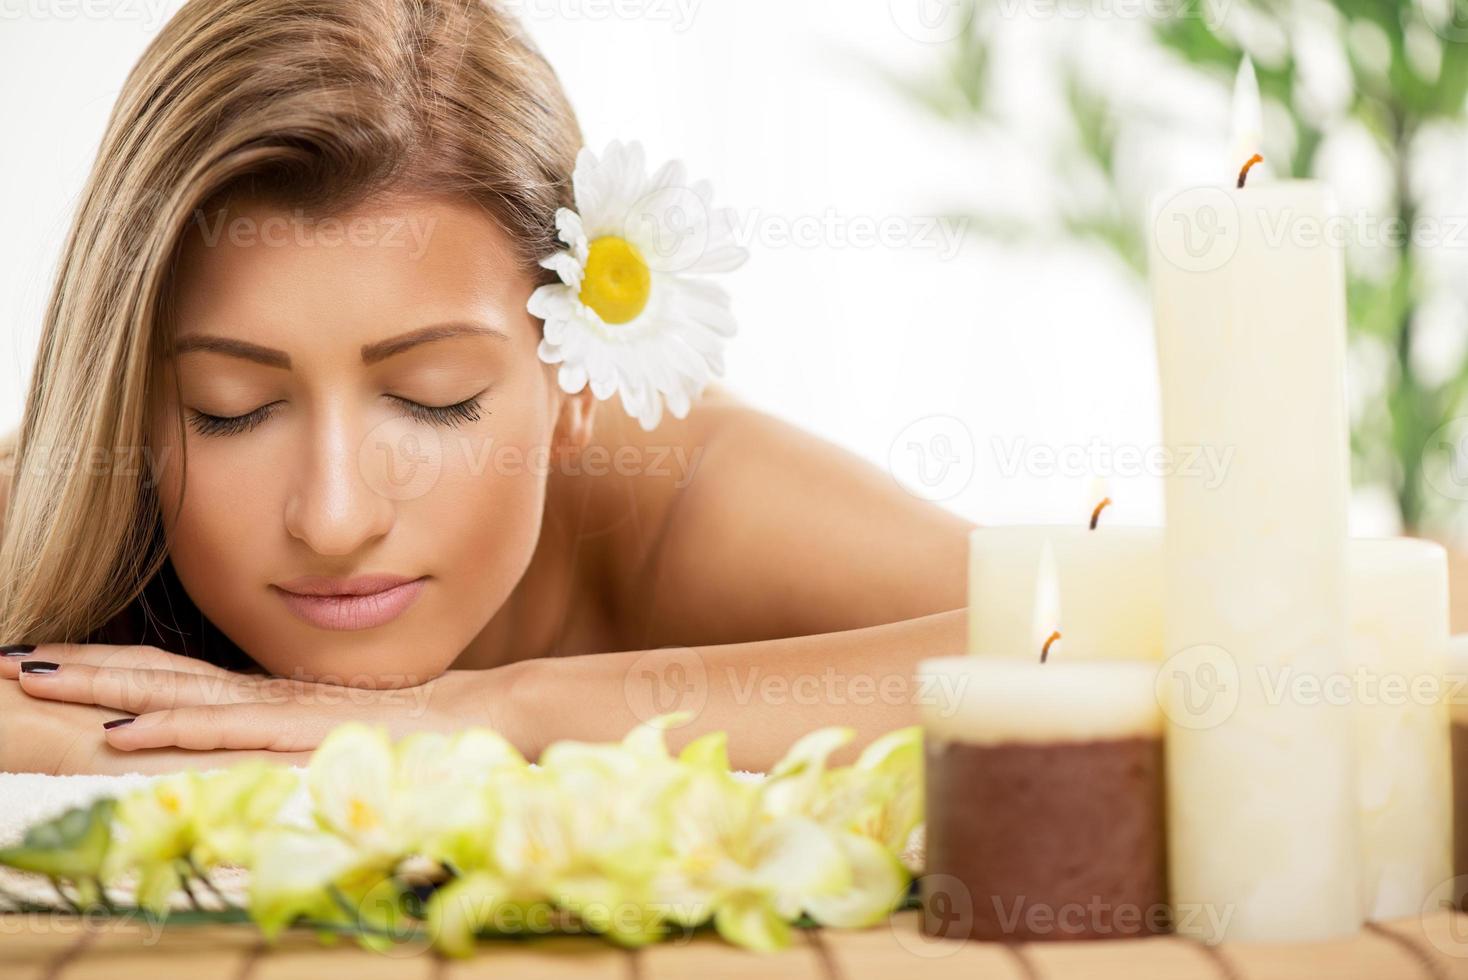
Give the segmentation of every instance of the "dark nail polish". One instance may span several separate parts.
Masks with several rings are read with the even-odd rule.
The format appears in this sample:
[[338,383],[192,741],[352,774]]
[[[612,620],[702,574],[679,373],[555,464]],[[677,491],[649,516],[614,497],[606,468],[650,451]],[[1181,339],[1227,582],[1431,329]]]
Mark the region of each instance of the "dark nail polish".
[[42,661],[29,661],[21,665],[21,671],[25,673],[52,673],[58,671],[60,665],[54,662]]
[[9,644],[0,646],[0,654],[9,657],[14,657],[23,656],[29,654],[35,650],[35,644]]
[[103,723],[103,729],[110,729],[122,726],[130,723],[135,719],[130,716],[125,718],[116,719]]

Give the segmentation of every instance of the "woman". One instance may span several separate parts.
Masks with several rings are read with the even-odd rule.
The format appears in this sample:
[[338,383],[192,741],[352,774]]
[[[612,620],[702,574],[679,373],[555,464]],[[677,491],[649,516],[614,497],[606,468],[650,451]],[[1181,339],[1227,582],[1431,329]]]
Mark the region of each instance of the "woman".
[[854,726],[863,740],[913,719],[915,661],[962,648],[967,522],[902,492],[886,474],[710,387],[683,416],[641,425],[545,360],[546,327],[531,297],[557,280],[539,262],[559,248],[557,209],[572,209],[580,130],[554,73],[506,16],[480,0],[191,0],[150,45],[120,96],[65,248],[14,453],[0,557],[0,771],[150,771],[226,764],[247,754],[299,763],[334,724],[364,718],[394,731],[491,724],[531,755],[556,738],[611,739],[655,713],[688,712],[669,739],[675,746],[707,730],[729,729],[733,765],[764,768],[800,733],[831,722]]

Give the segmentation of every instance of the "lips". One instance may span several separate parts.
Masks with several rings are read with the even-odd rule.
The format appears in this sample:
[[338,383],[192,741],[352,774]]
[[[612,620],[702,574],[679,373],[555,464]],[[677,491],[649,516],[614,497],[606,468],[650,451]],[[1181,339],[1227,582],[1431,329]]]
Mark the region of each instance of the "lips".
[[383,625],[397,618],[411,606],[421,592],[427,577],[411,578],[396,575],[380,574],[344,579],[309,576],[272,586],[291,612],[310,625],[329,630],[363,630]]

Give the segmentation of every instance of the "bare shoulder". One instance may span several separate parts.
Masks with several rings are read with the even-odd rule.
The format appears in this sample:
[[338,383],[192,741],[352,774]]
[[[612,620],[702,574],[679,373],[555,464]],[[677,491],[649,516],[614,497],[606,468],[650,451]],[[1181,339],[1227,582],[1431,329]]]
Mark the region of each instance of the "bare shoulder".
[[749,404],[721,386],[710,386],[685,420],[669,418],[650,433],[617,409],[598,416],[595,452],[612,462],[612,474],[594,491],[607,535],[601,578],[609,606],[617,611],[629,641],[642,647],[723,643],[851,629],[946,611],[964,605],[968,521],[905,492],[884,471],[847,450]]
[[647,432],[614,401],[599,405],[590,442],[562,477],[561,497],[576,497],[569,511],[575,512],[581,539],[604,539],[608,580],[627,582],[635,578],[651,564],[672,513],[697,478],[709,450],[729,432],[751,424],[749,420],[760,413],[722,386],[710,385],[684,420],[667,415],[656,429]]

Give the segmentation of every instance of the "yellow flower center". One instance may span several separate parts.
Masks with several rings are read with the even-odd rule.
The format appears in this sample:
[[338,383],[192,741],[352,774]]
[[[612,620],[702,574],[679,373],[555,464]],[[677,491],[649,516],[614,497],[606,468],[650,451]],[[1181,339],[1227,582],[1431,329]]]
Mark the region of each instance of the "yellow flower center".
[[349,803],[348,810],[348,823],[356,832],[364,832],[377,826],[380,822],[377,814],[371,806],[359,798],[352,798]]
[[636,318],[646,308],[651,292],[651,271],[635,245],[620,237],[606,236],[591,241],[579,297],[582,302],[593,310],[608,324],[625,324]]
[[175,794],[171,792],[165,792],[160,795],[159,800],[160,804],[164,810],[171,814],[176,815],[181,811],[182,805],[180,798]]

